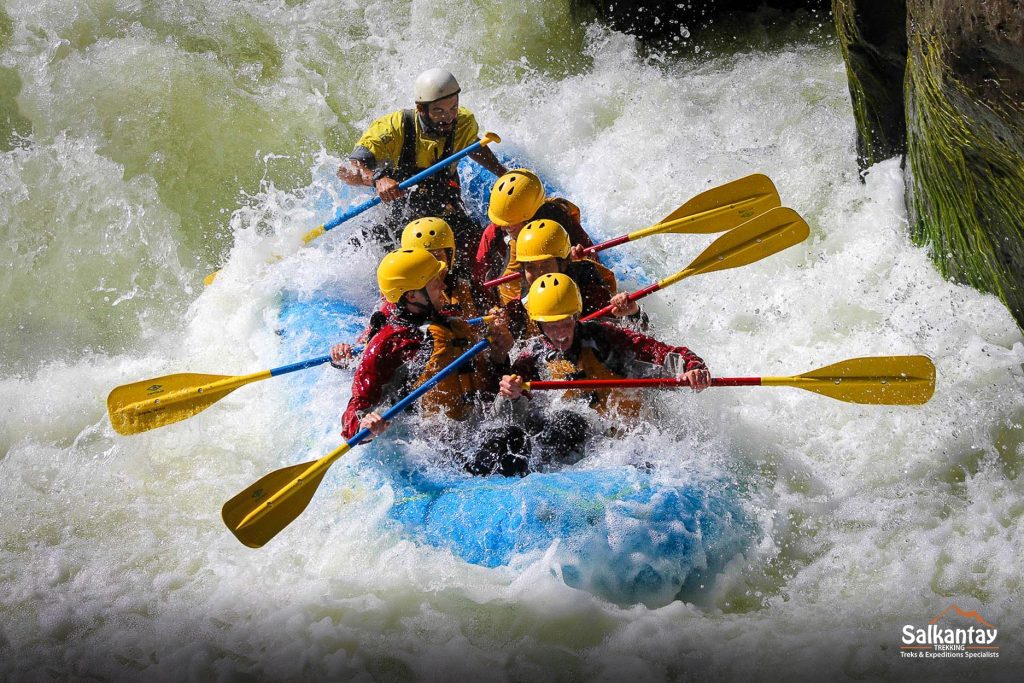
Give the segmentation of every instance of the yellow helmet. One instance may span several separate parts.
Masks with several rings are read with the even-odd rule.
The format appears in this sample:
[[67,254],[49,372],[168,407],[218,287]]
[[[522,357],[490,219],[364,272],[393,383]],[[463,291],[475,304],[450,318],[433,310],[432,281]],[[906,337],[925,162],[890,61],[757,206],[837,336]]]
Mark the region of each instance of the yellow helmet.
[[444,270],[444,265],[429,252],[420,248],[396,250],[386,255],[378,266],[377,273],[378,285],[388,302],[397,303],[406,292],[422,289],[435,277]]
[[406,249],[418,247],[430,251],[441,249],[455,249],[455,236],[449,224],[444,219],[433,217],[426,217],[417,219],[408,224],[401,235],[401,247]]
[[560,224],[552,220],[543,219],[527,223],[516,240],[516,260],[520,262],[527,262],[540,261],[552,258],[567,258],[570,251],[570,240],[567,232]]
[[557,273],[551,273],[542,276],[533,282],[529,291],[526,307],[529,315],[532,320],[540,322],[554,322],[578,315],[582,312],[582,301],[579,289],[575,282],[565,274]]
[[545,201],[545,191],[542,183],[536,174],[526,169],[515,169],[498,178],[491,191],[488,214],[491,221],[500,226],[506,226],[530,220]]

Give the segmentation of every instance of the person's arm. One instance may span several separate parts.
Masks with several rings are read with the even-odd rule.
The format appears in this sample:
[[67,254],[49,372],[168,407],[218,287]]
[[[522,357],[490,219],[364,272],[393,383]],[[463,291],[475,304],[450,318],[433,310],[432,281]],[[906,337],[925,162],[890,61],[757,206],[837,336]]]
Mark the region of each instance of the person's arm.
[[513,299],[504,305],[504,310],[508,324],[509,331],[515,339],[524,338],[529,322],[529,318],[521,299]]
[[374,186],[372,167],[363,161],[353,156],[347,162],[340,165],[337,171],[337,177],[348,185],[372,187]]
[[361,423],[381,401],[386,387],[394,381],[398,369],[408,361],[418,350],[420,345],[410,338],[400,334],[379,335],[373,338],[364,351],[353,377],[350,400],[342,417],[343,429],[342,434],[345,439],[349,439],[362,428]]
[[330,363],[334,368],[343,370],[348,368],[351,364],[355,357],[352,351],[352,345],[345,343],[339,343],[332,346],[330,350]]
[[336,175],[347,184],[373,187],[384,202],[393,201],[405,195],[400,187],[398,181],[388,175],[388,171],[396,164],[400,155],[403,141],[402,110],[377,118],[358,141],[349,159],[349,164],[340,166]]
[[500,368],[501,373],[507,371],[510,365],[509,354],[514,344],[514,340],[509,328],[509,320],[506,310],[496,306],[489,313],[491,320],[486,323],[486,336],[490,343],[489,355],[493,364]]
[[[504,265],[502,256],[497,253],[501,244],[502,234],[501,229],[493,223],[489,223],[482,233],[471,268],[471,275],[473,283],[478,286],[491,277],[493,273]],[[500,265],[495,262],[502,260]]]
[[639,316],[640,312],[639,304],[635,300],[629,301],[627,292],[621,292],[611,297],[609,303],[611,307],[611,315],[621,318],[624,317]]
[[[456,124],[456,136],[454,142],[454,151],[459,151],[466,148],[479,141],[480,130],[474,114],[465,107],[460,107]],[[506,168],[488,147],[485,146],[469,154],[474,161],[497,176],[501,176],[508,172]]]
[[[603,322],[585,323],[600,326],[594,329],[602,347],[602,354],[612,361],[622,365],[617,371],[627,377],[639,377],[649,373],[651,365],[661,367],[665,374],[678,376],[697,369],[707,369],[703,360],[686,346],[674,346],[666,344],[646,335]],[[676,355],[678,360],[670,359],[670,354]],[[638,363],[645,365],[632,365]]]
[[354,155],[350,157],[348,165],[342,164],[337,171],[337,176],[345,183],[354,186],[360,186],[373,187],[384,202],[393,201],[404,196],[404,192],[399,186],[399,182],[386,174],[387,168],[374,170],[373,154],[369,154],[369,160],[362,160]]
[[508,169],[499,161],[493,151],[488,147],[483,147],[478,150],[468,154],[473,160],[495,175],[499,177],[508,173]]

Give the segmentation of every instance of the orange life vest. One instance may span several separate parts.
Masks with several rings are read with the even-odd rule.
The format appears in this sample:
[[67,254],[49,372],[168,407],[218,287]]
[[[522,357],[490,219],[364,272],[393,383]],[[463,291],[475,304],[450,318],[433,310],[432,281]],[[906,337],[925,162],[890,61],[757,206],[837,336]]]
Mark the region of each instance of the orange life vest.
[[[475,394],[487,387],[491,375],[488,371],[488,361],[480,354],[440,382],[420,399],[421,414],[428,415],[443,413],[450,419],[460,421],[468,418],[472,411]],[[476,335],[472,327],[460,320],[450,318],[445,325],[434,323],[427,326],[425,344],[429,344],[430,355],[420,376],[414,384],[414,388],[420,386],[450,364],[477,342]]]
[[[591,407],[604,416],[635,419],[641,414],[643,403],[634,391],[610,389],[596,390],[585,390],[576,389],[563,392],[566,398],[587,400]],[[564,358],[547,361],[547,371],[553,380],[584,379],[623,379],[623,376],[613,372],[598,360],[591,348],[584,345],[581,349],[579,359],[576,363]]]
[[449,300],[451,309],[458,311],[458,317],[465,319],[473,318],[480,315],[480,311],[476,301],[473,296],[470,284],[467,280],[459,278],[455,280],[453,285],[447,290],[446,294]]

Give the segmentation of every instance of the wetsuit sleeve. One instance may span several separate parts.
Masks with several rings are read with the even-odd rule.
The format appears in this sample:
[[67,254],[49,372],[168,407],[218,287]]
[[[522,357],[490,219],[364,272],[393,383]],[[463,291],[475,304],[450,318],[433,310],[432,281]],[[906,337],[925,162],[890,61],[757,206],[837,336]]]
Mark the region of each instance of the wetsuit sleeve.
[[[658,366],[667,374],[669,370],[681,364],[684,371],[707,368],[704,361],[685,346],[672,346],[645,335],[607,323],[593,322],[588,324],[600,326],[592,329],[596,332],[594,336],[606,364],[619,366],[611,368],[627,377],[636,377],[649,374],[651,365]],[[671,357],[677,356],[681,361]]]
[[345,439],[351,438],[359,429],[359,421],[379,404],[383,398],[384,390],[394,379],[399,368],[413,358],[420,348],[420,342],[416,339],[400,333],[394,334],[379,334],[372,339],[364,350],[359,364],[354,373],[350,399],[342,418],[343,428],[342,434]]
[[509,332],[515,340],[523,337],[526,331],[529,321],[528,314],[521,299],[513,299],[504,306],[508,319]]
[[372,168],[385,163],[395,166],[398,164],[403,142],[402,110],[377,118],[358,141],[350,158],[357,160]]
[[479,126],[473,113],[464,107],[460,107],[458,112],[456,126],[456,134],[453,143],[453,152],[457,152],[470,146],[478,141],[479,137]]
[[576,281],[579,288],[583,305],[583,311],[584,315],[594,312],[608,305],[614,292],[609,289],[597,270],[597,266],[589,261],[577,261],[570,265],[568,274]]
[[537,345],[531,340],[518,355],[516,359],[512,364],[510,374],[518,375],[525,381],[533,381],[541,379],[540,368],[541,361]]

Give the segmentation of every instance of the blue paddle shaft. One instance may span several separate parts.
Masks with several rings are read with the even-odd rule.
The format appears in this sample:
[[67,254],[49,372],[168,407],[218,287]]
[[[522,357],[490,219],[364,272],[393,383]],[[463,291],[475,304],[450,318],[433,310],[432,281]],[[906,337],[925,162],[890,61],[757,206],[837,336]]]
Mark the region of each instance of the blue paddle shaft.
[[[271,369],[270,372],[270,377],[274,377],[302,370],[322,364],[331,361],[331,357],[329,355],[305,360]],[[484,322],[484,317],[477,317],[466,320],[469,325],[478,325]],[[358,355],[364,350],[365,346],[356,346],[351,349],[352,355]]]
[[[461,366],[489,346],[489,341],[485,339],[478,342],[454,361],[389,409],[381,416],[384,421],[390,420],[401,412],[438,383],[453,373]],[[347,441],[349,447],[354,447],[371,434],[369,429],[363,428]]]
[[276,368],[270,370],[270,376],[274,377],[316,366],[330,361],[332,358],[328,355],[294,363]]
[[[399,188],[406,189],[414,185],[481,148],[483,144],[481,140],[442,160],[399,184]],[[329,231],[344,222],[379,204],[382,200],[378,195],[355,207],[351,208],[322,226],[325,231]]]

